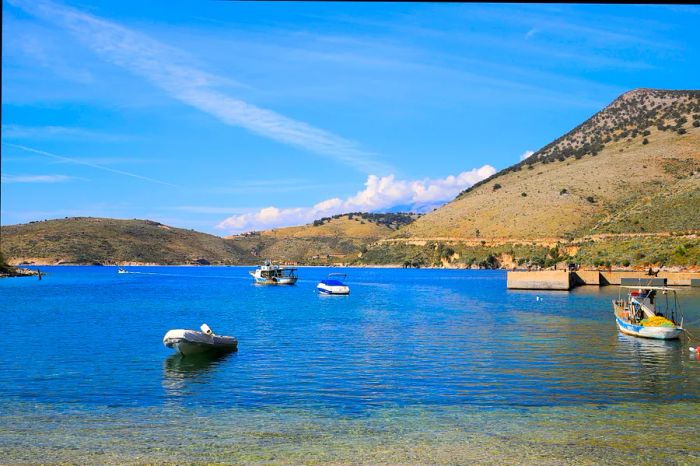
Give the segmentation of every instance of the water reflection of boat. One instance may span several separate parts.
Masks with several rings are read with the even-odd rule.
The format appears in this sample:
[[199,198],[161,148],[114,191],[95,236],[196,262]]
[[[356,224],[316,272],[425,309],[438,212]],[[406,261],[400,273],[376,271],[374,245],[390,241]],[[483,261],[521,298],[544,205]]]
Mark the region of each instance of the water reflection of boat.
[[294,285],[298,279],[296,272],[296,268],[282,267],[273,264],[268,259],[265,263],[253,271],[249,271],[249,274],[253,277],[256,284],[267,285]]
[[170,395],[181,396],[188,394],[188,385],[191,383],[200,383],[211,377],[212,375],[221,364],[230,357],[231,353],[202,353],[184,357],[180,354],[174,354],[164,360],[163,367],[164,371],[163,386]]
[[630,385],[626,395],[630,397],[639,396],[657,397],[662,396],[672,399],[683,394],[683,386],[676,382],[683,377],[683,366],[682,362],[683,354],[681,342],[677,340],[664,340],[641,338],[620,333],[618,333],[617,360],[626,367],[626,382]]
[[173,378],[183,379],[188,378],[193,378],[201,374],[206,373],[215,368],[230,356],[230,353],[202,353],[186,357],[179,354],[172,355],[165,360],[164,364],[164,368],[166,376]]
[[625,348],[629,351],[650,356],[648,360],[653,360],[658,356],[664,356],[664,358],[678,351],[681,346],[678,341],[673,340],[653,339],[639,339],[627,334],[621,333],[618,336],[618,341],[622,344],[621,348]]
[[[613,301],[613,305],[616,322],[620,332],[634,336],[653,339],[668,340],[679,338],[683,331],[682,324],[682,315],[678,304],[676,290],[668,287],[642,286],[620,286],[621,291],[625,289],[629,290],[626,298],[622,300],[622,296]],[[663,311],[658,305],[659,292],[666,298]]]

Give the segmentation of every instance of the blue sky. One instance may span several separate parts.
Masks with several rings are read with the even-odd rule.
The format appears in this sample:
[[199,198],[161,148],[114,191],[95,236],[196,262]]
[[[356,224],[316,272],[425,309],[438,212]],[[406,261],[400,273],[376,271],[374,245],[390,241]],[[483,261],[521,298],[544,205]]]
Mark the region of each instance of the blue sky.
[[697,89],[700,64],[699,8],[695,6],[408,4],[201,1],[197,2],[55,2],[10,0],[3,3],[2,145],[2,225],[74,215],[148,219],[219,235],[300,223],[345,211],[433,208],[478,180],[512,164],[580,123],[625,91],[635,88]]

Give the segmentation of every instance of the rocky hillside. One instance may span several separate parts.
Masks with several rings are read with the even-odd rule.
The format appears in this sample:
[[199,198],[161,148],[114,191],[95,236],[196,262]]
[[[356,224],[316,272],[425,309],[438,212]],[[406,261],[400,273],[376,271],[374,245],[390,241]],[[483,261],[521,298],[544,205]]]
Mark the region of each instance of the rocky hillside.
[[516,239],[539,238],[570,238],[600,233],[655,232],[678,231],[700,228],[700,91],[659,91],[642,89],[626,93],[600,112],[562,137],[544,147],[527,159],[502,171],[462,193],[452,202],[426,215],[403,230],[399,236],[409,238],[495,238]]
[[299,262],[313,264],[344,262],[355,260],[368,244],[387,237],[401,228],[413,222],[420,215],[400,213],[380,214],[358,212],[319,219],[308,225],[275,229],[227,237],[228,242],[260,259],[269,258],[278,261]]
[[255,259],[232,243],[216,236],[168,226],[148,220],[126,220],[82,217],[32,222],[28,224],[5,226],[1,229],[2,240],[1,244],[2,252],[10,264],[26,263],[49,264],[60,263],[89,264],[132,263],[183,264],[224,264],[253,263]]

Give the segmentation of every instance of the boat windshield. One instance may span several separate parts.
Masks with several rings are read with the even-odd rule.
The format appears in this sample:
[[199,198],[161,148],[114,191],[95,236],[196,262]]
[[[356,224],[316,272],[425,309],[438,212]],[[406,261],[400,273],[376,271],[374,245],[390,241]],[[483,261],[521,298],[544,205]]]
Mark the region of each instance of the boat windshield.
[[322,283],[328,286],[343,286],[345,285],[341,282],[337,280],[331,279],[326,279],[328,280],[323,280]]

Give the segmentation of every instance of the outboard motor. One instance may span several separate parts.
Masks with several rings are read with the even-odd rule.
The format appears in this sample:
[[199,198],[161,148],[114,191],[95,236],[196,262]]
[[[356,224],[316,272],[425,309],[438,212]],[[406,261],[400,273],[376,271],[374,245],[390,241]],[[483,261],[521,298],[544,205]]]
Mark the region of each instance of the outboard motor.
[[205,323],[203,323],[200,327],[201,331],[206,335],[211,336],[213,335],[213,332],[209,326]]

